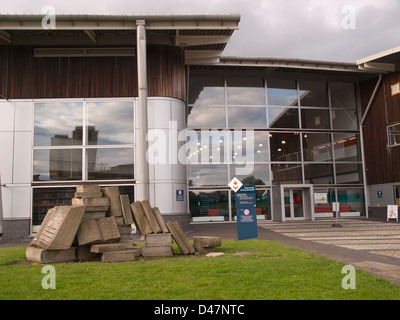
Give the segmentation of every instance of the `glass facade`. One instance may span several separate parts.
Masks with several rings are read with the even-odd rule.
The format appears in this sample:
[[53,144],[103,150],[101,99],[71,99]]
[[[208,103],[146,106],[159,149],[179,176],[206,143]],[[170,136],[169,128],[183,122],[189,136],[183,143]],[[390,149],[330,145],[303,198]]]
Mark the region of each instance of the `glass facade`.
[[[356,92],[356,84],[352,82],[295,79],[251,76],[220,76],[216,70],[214,78],[210,76],[210,72],[205,72],[197,71],[190,75],[187,126],[200,135],[204,132],[216,131],[225,133],[224,139],[214,139],[214,149],[219,159],[224,155],[224,161],[214,162],[215,156],[203,157],[204,163],[198,155],[205,151],[203,142],[191,149],[188,163],[189,189],[195,193],[211,187],[224,193],[230,206],[227,205],[228,215],[224,212],[224,220],[228,218],[233,222],[235,215],[235,195],[232,190],[226,191],[228,182],[235,177],[247,184],[255,184],[258,190],[265,192],[271,197],[273,184],[313,184],[315,190],[325,190],[329,197],[326,207],[341,194],[340,187],[348,186],[361,192],[359,198],[350,198],[359,201],[358,211],[350,210],[365,216],[363,205],[363,180]],[[190,202],[192,218],[194,222],[199,215]],[[210,220],[217,221],[222,220],[214,213]],[[320,213],[324,208],[315,210],[316,216]],[[272,219],[270,215],[264,215],[264,219]],[[199,162],[193,163],[192,156]]]
[[[133,199],[133,186],[135,181],[134,168],[135,149],[134,144],[134,104],[133,100],[104,99],[99,101],[50,101],[34,103],[34,125],[32,182],[34,182],[33,195],[33,212],[32,219],[33,227],[40,224],[48,208],[58,205],[69,205],[75,191],[75,185],[85,182],[95,181],[104,185],[120,184],[120,188]],[[56,185],[68,183],[63,187],[56,187]]]

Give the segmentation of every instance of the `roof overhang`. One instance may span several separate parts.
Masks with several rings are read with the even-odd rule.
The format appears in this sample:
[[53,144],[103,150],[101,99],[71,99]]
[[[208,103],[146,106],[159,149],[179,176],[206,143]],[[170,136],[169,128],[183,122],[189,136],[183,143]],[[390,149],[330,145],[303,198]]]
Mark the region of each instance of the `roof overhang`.
[[28,45],[51,49],[57,47],[116,47],[120,48],[124,46],[132,47],[136,42],[137,21],[145,21],[146,25],[148,44],[160,43],[182,47],[186,52],[186,64],[218,63],[221,55],[234,31],[238,29],[240,14],[216,15],[54,15],[55,29],[50,28],[44,23],[53,17],[42,15],[2,15],[0,17],[0,45]]
[[400,46],[399,46],[370,56],[356,61],[360,69],[374,70],[381,73],[387,73],[396,71],[400,66]]

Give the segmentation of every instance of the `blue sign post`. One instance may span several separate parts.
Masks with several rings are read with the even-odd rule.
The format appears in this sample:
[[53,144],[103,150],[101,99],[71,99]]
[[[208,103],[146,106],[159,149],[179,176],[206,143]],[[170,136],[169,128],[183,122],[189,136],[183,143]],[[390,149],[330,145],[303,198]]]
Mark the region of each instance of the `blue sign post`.
[[240,190],[236,194],[237,221],[238,240],[256,239],[258,237],[257,228],[256,202],[256,187],[253,185],[246,186],[242,186]]

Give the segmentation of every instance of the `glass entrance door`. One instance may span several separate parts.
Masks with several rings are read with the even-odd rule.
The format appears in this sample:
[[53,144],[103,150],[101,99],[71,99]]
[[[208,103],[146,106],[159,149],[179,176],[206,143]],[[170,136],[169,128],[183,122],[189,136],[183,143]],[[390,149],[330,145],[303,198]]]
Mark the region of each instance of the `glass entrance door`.
[[285,213],[285,220],[303,219],[305,218],[304,211],[303,190],[301,189],[288,189],[284,191]]

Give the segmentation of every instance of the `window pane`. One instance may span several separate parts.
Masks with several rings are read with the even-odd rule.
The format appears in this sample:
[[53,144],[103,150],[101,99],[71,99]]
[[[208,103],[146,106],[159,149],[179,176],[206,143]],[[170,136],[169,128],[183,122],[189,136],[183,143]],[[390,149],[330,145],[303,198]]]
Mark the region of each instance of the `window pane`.
[[187,138],[187,159],[189,164],[208,164],[227,163],[228,161],[227,150],[225,142],[227,141],[228,137],[228,133],[225,131],[220,131],[214,130],[210,131],[206,130],[202,130],[201,132],[190,131]]
[[202,78],[190,77],[189,92],[189,104],[194,104],[195,106],[206,105],[225,105],[224,82],[224,78]]
[[[257,220],[270,220],[272,219],[271,212],[271,191],[269,190],[256,190],[256,208]],[[236,195],[233,193],[231,193],[231,202],[232,214],[233,220],[236,220],[237,213],[236,202]]]
[[314,206],[315,216],[318,218],[322,218],[327,217],[332,218],[333,216],[332,205],[333,207],[333,202],[336,202],[335,191],[334,189],[315,189],[314,187],[314,200],[315,208]]
[[292,108],[269,107],[268,110],[268,115],[269,127],[272,128],[299,128],[299,116],[298,109]]
[[226,128],[225,107],[188,107],[188,127],[197,129],[204,128],[216,129],[221,128]]
[[328,109],[325,110],[321,109],[302,109],[301,112],[302,124],[302,128],[305,129],[330,129],[330,113]]
[[54,149],[52,150],[34,150],[33,155],[33,181],[59,181],[78,180],[82,180],[82,151],[79,149]]
[[329,107],[328,106],[327,91],[327,87],[326,82],[314,81],[299,81],[300,97],[300,102],[301,106]]
[[388,145],[391,146],[399,145],[400,143],[400,124],[396,124],[388,127]]
[[356,106],[355,87],[353,83],[346,83],[332,82],[330,84],[331,104],[332,108],[351,108],[355,110]]
[[229,220],[229,204],[228,191],[189,191],[189,205],[190,211],[193,221],[222,221]]
[[278,184],[282,183],[289,184],[302,184],[302,170],[300,165],[278,164],[276,165],[272,165],[271,167],[273,176],[272,184]]
[[352,110],[332,110],[333,129],[354,130],[358,130],[358,122],[357,115],[356,111]]
[[296,81],[292,80],[271,79],[267,81],[268,93],[268,105],[285,106],[298,106],[298,101],[297,86]]
[[32,224],[34,226],[38,226],[42,223],[45,216],[48,210],[56,206],[65,206],[73,204],[71,199],[75,197],[76,187],[63,187],[61,188],[33,188]]
[[134,179],[134,149],[87,149],[87,160],[88,180],[109,180],[130,179]]
[[296,133],[271,133],[270,135],[271,157],[271,161],[288,162],[301,162],[300,134]]
[[238,173],[237,169],[241,168],[245,169],[245,165],[238,165],[232,164],[230,167],[230,178],[232,179],[235,177],[239,179],[244,185],[270,185],[269,168],[268,164],[262,165],[253,165],[249,164],[247,165],[248,169],[245,170],[250,173],[243,175]]
[[253,128],[267,128],[266,121],[266,108],[264,107],[261,108],[249,107],[242,108],[238,107],[229,107],[228,110],[228,128],[238,128],[242,129]]
[[46,103],[35,103],[34,108],[34,146],[57,146],[78,145],[82,145],[83,107],[83,103],[79,102],[50,102]]
[[264,79],[240,78],[228,78],[228,104],[235,105],[265,105],[266,103],[265,94]]
[[89,145],[109,145],[130,144],[134,144],[134,126],[133,103],[130,101],[115,101],[113,102],[91,102],[87,103],[87,139]]
[[363,189],[338,189],[338,200],[340,203],[340,217],[351,216],[366,216],[365,209],[365,198]]
[[228,174],[227,165],[221,164],[213,164],[209,165],[205,164],[206,165],[199,164],[197,165],[193,164],[188,166],[189,185],[192,186],[225,186],[229,183],[228,178]]
[[359,134],[346,133],[341,134],[334,134],[334,139],[335,161],[345,161],[347,162],[352,161],[361,161],[361,155],[359,138]]
[[334,184],[333,169],[333,165],[329,164],[305,164],[304,166],[305,178],[305,183],[308,184],[325,185],[330,184]]
[[358,164],[336,164],[336,174],[337,184],[362,184],[363,182],[362,170],[362,166]]
[[304,157],[304,161],[317,161],[315,162],[332,161],[333,159],[332,154],[332,150],[331,135],[322,133],[308,133],[303,135],[303,147],[304,151],[303,155]]

